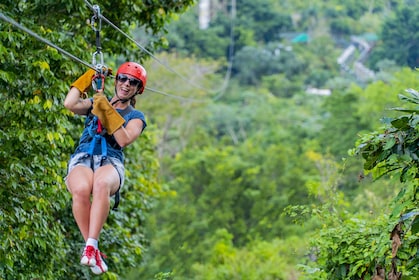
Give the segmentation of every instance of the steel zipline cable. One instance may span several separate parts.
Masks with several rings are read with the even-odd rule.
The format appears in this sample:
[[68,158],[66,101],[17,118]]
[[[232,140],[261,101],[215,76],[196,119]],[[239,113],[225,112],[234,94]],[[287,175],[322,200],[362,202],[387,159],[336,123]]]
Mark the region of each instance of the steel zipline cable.
[[63,54],[80,63],[94,70],[95,70],[95,67],[91,64],[90,64],[75,56],[54,44],[46,39],[45,39],[34,32],[18,23],[14,20],[8,17],[1,12],[0,13],[0,18],[9,23],[40,41],[55,49]]
[[[219,94],[214,99],[219,99],[224,93],[228,85],[231,74],[232,66],[232,60],[234,49],[234,35],[233,37],[234,29],[234,24],[236,13],[236,0],[232,0],[232,9],[231,11],[232,23],[230,35],[231,44],[229,50],[228,68],[223,82],[220,88],[215,90],[207,88],[195,83],[191,82],[190,79],[179,73],[171,67],[163,62],[154,55],[143,46],[127,34],[114,24],[102,14],[100,14],[101,19],[102,19],[112,27],[119,32],[138,47],[146,53],[153,59],[163,66],[171,72],[175,74],[183,80],[189,84],[195,87],[203,90],[210,93]],[[91,10],[95,11],[94,6],[87,0],[85,0],[86,6],[87,4]]]
[[[171,72],[179,76],[181,79],[194,86],[208,92],[210,92],[213,90],[208,89],[197,84],[193,83],[186,77],[179,73],[175,70],[163,62],[155,56],[143,46],[140,44],[126,33],[101,14],[100,15],[101,19],[102,19],[116,30],[126,37],[129,40],[139,47],[142,50],[146,53],[152,58]],[[90,9],[94,10],[94,7],[89,1],[85,0],[85,2],[90,8]]]
[[[0,19],[4,20],[5,22],[9,23],[24,32],[30,35],[38,40],[55,49],[59,52],[68,57],[96,71],[95,65],[90,64],[79,58],[70,53],[58,46],[29,29],[23,26],[14,20],[9,17],[5,15],[0,11]],[[196,99],[179,96],[171,94],[155,89],[148,87],[145,88],[148,90],[166,96],[177,99],[189,101],[197,101]],[[201,103],[204,100],[200,100]]]
[[230,38],[230,44],[228,52],[228,66],[223,83],[219,91],[218,95],[213,98],[214,102],[215,101],[219,99],[224,95],[230,80],[231,76],[232,68],[233,66],[235,42],[234,36],[235,22],[237,10],[236,4],[236,0],[231,0],[231,17]]
[[[99,12],[98,14],[98,5],[92,5],[89,1],[85,0],[86,3],[99,19],[102,19],[117,31],[119,32],[143,51],[149,55],[153,59],[166,68],[171,72],[175,74],[188,83],[195,87],[211,93],[219,93],[213,100],[219,99],[224,93],[231,75],[234,38],[233,34],[234,26],[234,21],[236,10],[235,0],[232,0],[232,13],[231,11],[232,19],[231,33],[230,35],[232,43],[229,49],[229,62],[227,72],[223,83],[220,89],[216,90],[212,90],[204,87],[192,82],[187,78],[169,66],[165,64],[144,47],[105,17]],[[88,63],[66,51],[40,36],[31,30],[23,26],[14,20],[8,17],[1,12],[0,13],[0,18],[32,36],[38,40],[57,50],[61,53],[82,64],[94,70],[97,70],[95,65]],[[164,95],[169,97],[196,102],[205,102],[209,100],[184,97],[166,93],[165,92],[148,87],[146,87],[147,90]]]

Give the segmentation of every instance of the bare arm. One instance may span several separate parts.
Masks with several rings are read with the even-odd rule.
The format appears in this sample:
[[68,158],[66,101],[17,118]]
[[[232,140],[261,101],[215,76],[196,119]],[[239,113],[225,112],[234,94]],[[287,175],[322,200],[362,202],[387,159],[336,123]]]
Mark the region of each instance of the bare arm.
[[80,96],[81,93],[76,87],[72,87],[68,93],[64,101],[64,106],[68,109],[76,114],[82,115],[86,115],[87,114],[88,110],[92,105],[92,103],[90,99],[81,99]]
[[122,127],[117,130],[113,134],[117,142],[121,147],[125,147],[133,142],[141,135],[143,127],[143,121],[139,119],[131,119],[128,123],[126,127]]

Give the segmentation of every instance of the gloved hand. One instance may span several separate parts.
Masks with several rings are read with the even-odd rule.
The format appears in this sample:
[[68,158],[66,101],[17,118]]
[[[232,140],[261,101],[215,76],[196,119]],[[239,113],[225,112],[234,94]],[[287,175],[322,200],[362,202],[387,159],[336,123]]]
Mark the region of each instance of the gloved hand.
[[71,87],[76,87],[81,93],[82,94],[88,91],[90,88],[92,84],[92,79],[93,77],[96,73],[96,71],[92,69],[90,69],[87,71],[74,82],[71,85]]
[[[89,69],[81,76],[74,82],[71,85],[71,87],[75,87],[81,92],[80,97],[83,98],[87,98],[87,93],[86,93],[92,86],[92,81],[93,77],[98,73],[95,70],[91,69]],[[106,76],[107,75],[108,76],[112,75],[112,70],[111,68],[107,68]],[[105,72],[105,67],[104,70]]]
[[101,93],[96,93],[93,98],[93,106],[92,113],[98,117],[102,124],[106,129],[108,134],[112,134],[124,124],[125,122],[124,118],[115,110],[109,102],[105,95]]

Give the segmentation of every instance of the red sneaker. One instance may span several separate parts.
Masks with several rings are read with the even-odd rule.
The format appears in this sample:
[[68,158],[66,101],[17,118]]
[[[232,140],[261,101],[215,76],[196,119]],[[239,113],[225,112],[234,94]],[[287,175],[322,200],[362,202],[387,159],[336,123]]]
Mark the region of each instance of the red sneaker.
[[99,251],[100,250],[96,250],[96,254],[95,259],[96,265],[92,266],[91,269],[93,273],[98,275],[104,273],[108,271],[108,267],[104,261],[103,258],[107,258],[107,256]]
[[83,266],[84,265],[92,267],[96,265],[96,251],[97,251],[94,247],[89,245],[84,248],[82,256],[80,262]]

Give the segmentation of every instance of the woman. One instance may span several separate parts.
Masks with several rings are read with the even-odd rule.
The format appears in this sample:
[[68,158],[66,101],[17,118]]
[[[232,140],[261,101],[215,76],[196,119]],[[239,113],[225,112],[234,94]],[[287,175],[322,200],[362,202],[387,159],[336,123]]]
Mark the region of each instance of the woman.
[[90,267],[93,273],[98,274],[105,273],[108,269],[102,257],[103,255],[98,248],[99,235],[108,216],[110,207],[110,197],[119,191],[123,184],[124,178],[124,161],[123,148],[136,140],[140,135],[146,126],[145,118],[143,113],[134,109],[135,103],[135,96],[143,93],[147,78],[145,69],[139,64],[132,62],[125,62],[118,68],[115,83],[115,95],[109,100],[100,91],[91,99],[84,99],[80,98],[90,87],[96,72],[92,70],[88,71],[72,84],[64,102],[64,106],[76,114],[87,116],[85,126],[77,148],[71,156],[68,166],[68,173],[66,179],[67,187],[72,196],[72,209],[75,220],[86,243],[83,252],[80,263]]

